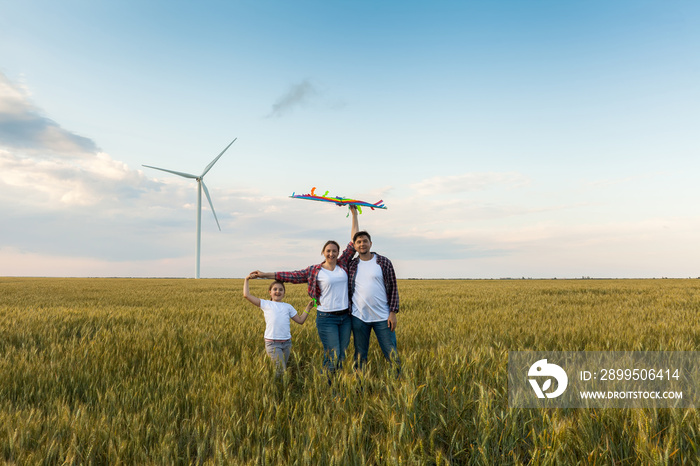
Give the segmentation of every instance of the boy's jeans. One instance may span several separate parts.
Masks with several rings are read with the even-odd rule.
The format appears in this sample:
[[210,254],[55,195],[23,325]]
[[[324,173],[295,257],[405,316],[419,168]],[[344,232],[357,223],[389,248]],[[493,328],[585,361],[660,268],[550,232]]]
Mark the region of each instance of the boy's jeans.
[[370,334],[373,329],[379,345],[386,359],[395,364],[396,373],[400,373],[400,361],[397,349],[397,342],[395,332],[390,330],[386,320],[374,322],[365,322],[352,315],[352,327],[354,338],[356,367],[361,369],[366,361],[369,347]]

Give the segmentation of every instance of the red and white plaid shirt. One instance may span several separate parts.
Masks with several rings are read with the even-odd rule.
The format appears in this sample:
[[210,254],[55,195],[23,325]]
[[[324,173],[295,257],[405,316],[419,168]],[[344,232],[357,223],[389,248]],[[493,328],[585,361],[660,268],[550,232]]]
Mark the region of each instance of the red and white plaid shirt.
[[[318,282],[318,275],[322,267],[322,263],[313,265],[301,270],[286,272],[275,272],[275,279],[284,282],[297,284],[307,282],[308,284],[308,294],[311,298],[316,300],[317,304],[320,302],[321,294],[320,286]],[[355,253],[355,249],[351,241],[339,257],[336,264],[348,273],[348,265]]]

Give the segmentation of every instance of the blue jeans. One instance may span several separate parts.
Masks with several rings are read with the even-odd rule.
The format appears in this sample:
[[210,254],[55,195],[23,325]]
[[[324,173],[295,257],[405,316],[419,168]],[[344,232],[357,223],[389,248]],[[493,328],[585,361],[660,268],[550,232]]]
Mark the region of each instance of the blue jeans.
[[330,372],[332,372],[341,367],[345,358],[345,352],[349,344],[352,330],[352,325],[349,312],[343,315],[336,315],[320,311],[316,312],[316,324],[319,336],[323,345],[324,353],[323,367]]
[[400,361],[397,349],[397,342],[395,332],[389,329],[387,320],[372,322],[365,322],[352,315],[352,327],[354,338],[356,367],[362,368],[367,359],[371,331],[374,330],[379,345],[386,359],[394,364],[397,374],[400,372]]

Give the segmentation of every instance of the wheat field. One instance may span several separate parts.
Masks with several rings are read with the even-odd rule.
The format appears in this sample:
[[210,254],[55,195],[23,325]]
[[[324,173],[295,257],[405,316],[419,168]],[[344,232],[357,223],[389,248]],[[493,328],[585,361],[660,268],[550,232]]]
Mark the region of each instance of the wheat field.
[[[700,420],[695,409],[508,409],[507,351],[661,350],[697,351],[700,344],[700,280],[399,280],[401,307],[397,335],[403,373],[395,379],[373,337],[367,370],[356,374],[349,364],[329,382],[321,369],[321,347],[312,315],[303,327],[292,323],[293,349],[286,374],[278,380],[264,350],[262,313],[242,298],[242,280],[0,278],[0,460],[7,464],[261,464],[355,465],[376,464],[698,464]],[[301,311],[307,302],[305,285],[288,285],[286,300]],[[251,281],[252,293],[264,297],[269,280]]]

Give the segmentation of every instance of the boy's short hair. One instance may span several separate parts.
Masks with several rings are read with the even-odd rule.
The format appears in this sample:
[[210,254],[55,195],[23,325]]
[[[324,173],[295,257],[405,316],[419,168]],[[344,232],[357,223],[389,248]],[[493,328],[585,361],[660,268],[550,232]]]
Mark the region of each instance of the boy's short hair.
[[268,288],[268,292],[271,291],[272,287],[276,284],[280,284],[285,292],[286,294],[286,288],[283,282],[279,280],[273,280],[271,284],[270,284]]
[[358,231],[353,237],[353,244],[357,239],[358,237],[362,236],[366,236],[371,243],[371,238],[370,234],[366,231]]

